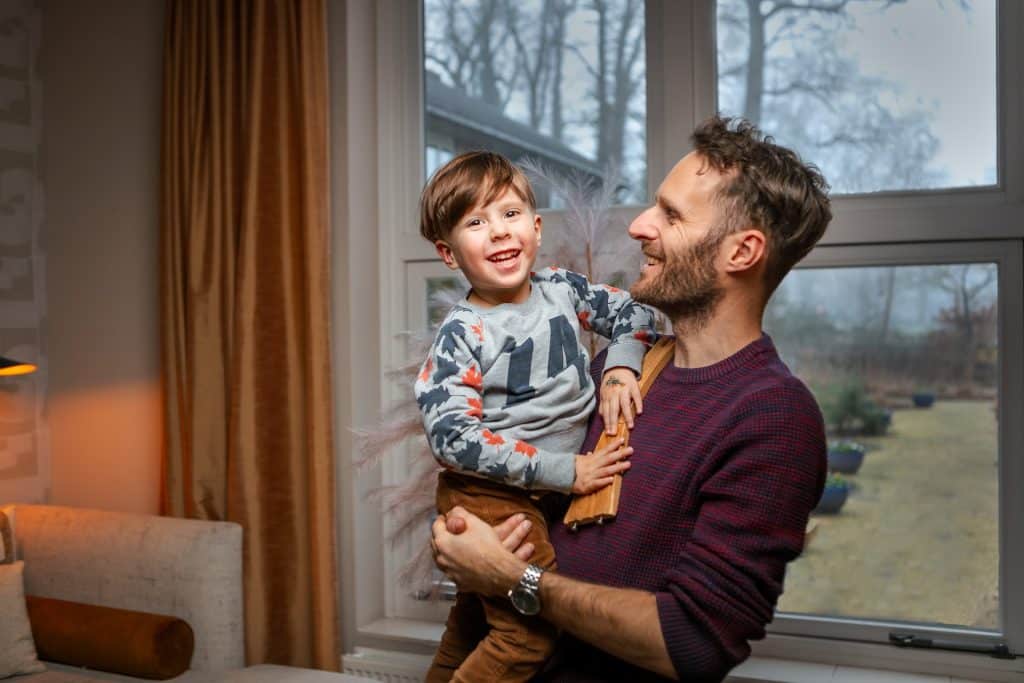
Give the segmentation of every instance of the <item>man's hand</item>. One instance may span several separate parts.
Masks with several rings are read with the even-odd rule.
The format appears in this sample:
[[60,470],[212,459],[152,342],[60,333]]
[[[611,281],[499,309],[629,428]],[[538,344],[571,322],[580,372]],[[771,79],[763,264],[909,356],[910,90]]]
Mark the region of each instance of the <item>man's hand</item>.
[[575,464],[576,474],[572,489],[572,493],[580,495],[587,494],[600,489],[612,483],[614,475],[625,471],[630,467],[630,463],[625,460],[634,452],[631,447],[623,447],[624,439],[620,437],[611,441],[604,447],[588,455],[577,455]]
[[517,583],[526,566],[526,560],[533,551],[532,544],[522,543],[531,525],[520,513],[493,528],[484,521],[460,507],[455,507],[446,515],[439,515],[432,525],[432,545],[436,564],[463,591],[492,596],[502,596]]

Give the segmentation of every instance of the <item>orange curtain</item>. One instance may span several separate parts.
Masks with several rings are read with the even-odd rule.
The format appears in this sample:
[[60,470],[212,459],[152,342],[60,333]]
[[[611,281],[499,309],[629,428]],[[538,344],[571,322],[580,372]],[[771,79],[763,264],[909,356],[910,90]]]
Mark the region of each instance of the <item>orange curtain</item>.
[[239,522],[245,529],[244,565],[247,660],[337,670],[340,665],[335,555],[335,502],[330,390],[327,69],[325,0],[169,0],[166,26],[162,155],[162,348],[168,433],[164,463],[162,501],[164,514]]

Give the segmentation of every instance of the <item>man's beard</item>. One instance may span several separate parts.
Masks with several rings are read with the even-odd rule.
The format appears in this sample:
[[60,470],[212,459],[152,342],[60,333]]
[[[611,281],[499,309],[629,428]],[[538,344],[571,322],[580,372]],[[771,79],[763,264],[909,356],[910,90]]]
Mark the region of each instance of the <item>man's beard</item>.
[[723,294],[723,290],[719,285],[714,260],[725,235],[713,231],[683,253],[656,253],[645,244],[644,253],[660,260],[660,273],[652,277],[642,278],[631,286],[630,293],[636,301],[652,306],[662,311],[676,327],[684,324],[689,330],[699,329],[707,323]]

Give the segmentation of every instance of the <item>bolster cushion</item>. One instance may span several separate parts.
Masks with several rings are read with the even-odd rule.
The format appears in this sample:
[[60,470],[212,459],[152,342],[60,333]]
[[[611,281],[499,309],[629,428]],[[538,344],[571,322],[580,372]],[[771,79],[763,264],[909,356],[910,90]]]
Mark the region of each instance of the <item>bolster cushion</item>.
[[187,622],[176,617],[113,608],[42,597],[25,596],[33,636],[40,659],[147,679],[167,679],[180,675],[188,669],[192,658],[194,643],[193,631]]

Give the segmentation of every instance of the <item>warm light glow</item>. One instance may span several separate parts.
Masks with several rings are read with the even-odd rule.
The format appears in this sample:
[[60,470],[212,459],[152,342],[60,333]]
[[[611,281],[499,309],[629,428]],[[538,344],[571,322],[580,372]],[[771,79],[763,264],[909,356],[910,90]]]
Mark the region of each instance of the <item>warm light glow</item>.
[[0,356],[0,376],[12,376],[29,374],[35,372],[38,367],[34,364],[21,362],[13,360]]

